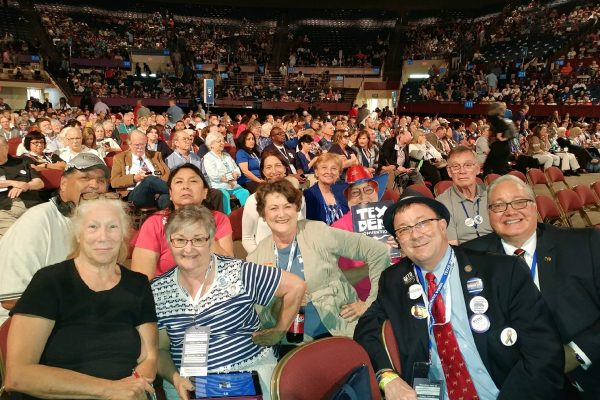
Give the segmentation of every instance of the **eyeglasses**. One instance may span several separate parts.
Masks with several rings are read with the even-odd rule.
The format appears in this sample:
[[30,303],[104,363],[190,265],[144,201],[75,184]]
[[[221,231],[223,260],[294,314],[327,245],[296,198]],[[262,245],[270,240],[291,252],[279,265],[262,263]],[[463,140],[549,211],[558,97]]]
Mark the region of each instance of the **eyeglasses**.
[[355,198],[359,197],[362,194],[366,195],[370,195],[374,193],[376,191],[375,190],[372,186],[368,185],[361,189],[359,188],[355,188],[350,191],[350,197]]
[[344,135],[341,137],[346,138],[350,138],[350,135]]
[[460,165],[462,164],[453,164],[448,166],[448,168],[451,172],[455,173],[460,171],[463,167],[465,171],[471,171],[475,168],[477,164],[473,162],[467,162],[467,163]]
[[82,137],[75,137],[73,138],[68,138],[65,140],[70,141],[77,141],[82,140]]
[[88,192],[86,193],[82,193],[80,197],[81,200],[86,200],[84,201],[99,199],[97,198],[102,198],[112,200],[116,200],[121,199],[121,195],[119,193],[115,192],[100,193],[94,192]]
[[45,147],[45,141],[41,140],[34,140],[30,142],[30,145],[44,145]]
[[413,231],[413,230],[420,234],[429,232],[432,227],[432,222],[441,220],[439,218],[429,218],[431,219],[426,219],[419,222],[411,226],[404,226],[399,228],[395,230],[396,234],[399,239],[406,239]]
[[183,248],[188,244],[186,243],[191,242],[192,246],[195,247],[201,247],[205,246],[208,242],[210,238],[208,237],[200,237],[192,239],[176,238],[171,238],[170,241],[173,247],[176,248]]
[[510,202],[506,202],[496,203],[488,205],[488,209],[493,212],[498,213],[505,212],[508,208],[509,204],[514,210],[520,210],[526,208],[531,201],[532,204],[533,200],[529,199],[518,199]]
[[130,144],[130,147],[135,148],[142,148],[146,146],[146,143],[132,144],[134,143]]

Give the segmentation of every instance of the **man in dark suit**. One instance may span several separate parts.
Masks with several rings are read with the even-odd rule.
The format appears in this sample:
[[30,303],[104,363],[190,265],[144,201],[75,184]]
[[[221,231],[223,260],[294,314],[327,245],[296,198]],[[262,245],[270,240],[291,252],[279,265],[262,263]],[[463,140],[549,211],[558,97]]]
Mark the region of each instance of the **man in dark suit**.
[[404,127],[399,127],[395,137],[387,138],[382,144],[379,156],[379,168],[378,173],[388,173],[388,187],[391,187],[394,181],[397,176],[405,176],[413,183],[423,183],[423,179],[419,171],[410,167],[410,159],[408,151],[408,146],[412,139],[412,134]]
[[600,399],[600,230],[592,228],[582,229],[566,229],[537,223],[537,211],[534,194],[530,187],[517,178],[507,175],[495,180],[488,190],[488,205],[490,222],[494,232],[463,244],[471,249],[502,254],[516,254],[524,258],[528,265],[531,276],[549,307],[560,334],[565,356],[565,373],[584,399]]
[[287,175],[293,175],[302,185],[306,180],[306,179],[301,172],[296,169],[295,163],[296,157],[295,150],[288,147],[284,144],[287,139],[284,131],[279,127],[273,127],[270,133],[270,136],[273,142],[263,149],[262,153],[270,153],[277,152],[281,154],[286,161],[286,167]]
[[[359,320],[354,337],[368,352],[386,399],[415,399],[423,381],[427,384],[438,383],[444,399],[559,399],[562,394],[562,371],[564,361],[559,338],[546,305],[526,272],[522,260],[514,257],[484,254],[449,246],[445,235],[450,213],[443,204],[433,199],[417,196],[406,196],[387,209],[383,218],[385,229],[396,238],[406,257],[382,273],[377,299]],[[393,370],[381,337],[381,324],[389,318],[398,345],[402,368],[400,376]]]

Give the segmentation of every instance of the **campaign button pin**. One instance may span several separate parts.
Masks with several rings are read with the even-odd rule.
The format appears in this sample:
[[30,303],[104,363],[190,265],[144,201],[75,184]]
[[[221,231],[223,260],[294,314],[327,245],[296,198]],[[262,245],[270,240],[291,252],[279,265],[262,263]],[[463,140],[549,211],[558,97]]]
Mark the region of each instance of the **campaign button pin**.
[[472,267],[471,265],[467,265],[464,267],[464,271],[467,272],[472,272]]
[[464,222],[467,227],[473,227],[475,224],[475,222],[473,218],[466,218]]
[[477,224],[478,225],[483,223],[483,217],[480,215],[475,215],[473,219],[475,224]]
[[424,319],[428,317],[428,312],[424,304],[417,304],[412,307],[411,308],[411,313],[415,318],[420,319]]
[[414,284],[409,287],[408,292],[409,298],[413,300],[417,299],[422,296],[423,290],[420,284]]
[[512,346],[516,343],[517,339],[517,331],[510,327],[503,329],[500,335],[500,339],[502,343],[506,346]]
[[483,291],[484,286],[483,285],[483,281],[479,278],[470,278],[467,282],[467,289],[470,294],[477,294]]
[[470,301],[469,306],[472,312],[476,314],[484,314],[488,309],[489,305],[488,300],[481,296],[474,296]]
[[477,333],[483,333],[487,331],[490,327],[490,321],[488,317],[486,315],[482,314],[473,314],[470,319],[470,323],[472,330],[476,332]]
[[403,281],[405,285],[408,285],[415,282],[416,280],[414,275],[412,272],[408,272],[403,278]]

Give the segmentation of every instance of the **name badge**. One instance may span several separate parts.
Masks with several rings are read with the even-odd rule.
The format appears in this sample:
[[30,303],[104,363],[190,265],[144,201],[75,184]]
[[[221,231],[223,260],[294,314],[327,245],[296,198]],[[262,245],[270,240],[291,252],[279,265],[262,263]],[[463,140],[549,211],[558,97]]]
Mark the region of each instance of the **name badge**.
[[415,378],[413,387],[417,394],[417,400],[441,400],[443,394],[442,390],[443,386],[443,381],[439,380],[433,380],[425,378]]
[[194,326],[189,328],[185,331],[181,364],[180,373],[182,377],[203,376],[207,376],[208,366],[207,360],[210,332],[210,327],[206,326]]

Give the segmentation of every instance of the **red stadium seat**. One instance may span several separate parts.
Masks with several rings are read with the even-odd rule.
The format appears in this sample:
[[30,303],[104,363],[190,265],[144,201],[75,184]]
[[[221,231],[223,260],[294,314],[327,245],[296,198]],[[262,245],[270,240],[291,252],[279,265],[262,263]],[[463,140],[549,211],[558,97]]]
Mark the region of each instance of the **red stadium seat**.
[[242,207],[231,212],[231,214],[227,217],[229,217],[233,232],[232,235],[232,240],[236,241],[242,239],[242,220],[244,208]]
[[400,196],[398,192],[395,190],[391,190],[386,188],[386,189],[382,197],[382,201],[385,200],[390,200],[394,202],[394,203],[398,200]]
[[589,210],[600,211],[600,203],[594,194],[592,190],[588,186],[584,185],[576,185],[573,189],[577,194],[582,201],[584,209]]
[[382,326],[382,342],[386,350],[386,352],[395,371],[400,375],[402,370],[399,349],[396,338],[395,338],[392,326],[390,320],[385,320]]
[[554,188],[554,183],[557,183],[562,182],[567,189],[571,189],[571,188],[566,181],[566,180],[563,173],[560,168],[553,166],[545,170],[545,173],[548,181],[550,185]]
[[508,174],[515,176],[522,180],[525,183],[527,183],[527,179],[525,175],[521,172],[517,170],[511,170]]
[[232,234],[234,257],[242,259],[246,259],[247,253],[241,242],[242,236],[242,220],[244,208],[242,207],[232,211],[230,215],[228,216],[232,227]]
[[486,175],[484,180],[486,185],[487,186],[488,186],[495,180],[501,176],[501,175],[493,173],[489,173],[491,174]]
[[535,200],[536,202],[538,215],[541,222],[559,226],[568,226],[560,211],[557,207],[552,198],[545,195],[536,195]]
[[424,184],[414,184],[407,187],[418,192],[422,194],[423,196],[428,197],[433,199],[435,197],[434,196],[430,189]]
[[552,186],[548,181],[545,174],[541,169],[535,168],[531,168],[527,171],[527,175],[529,182],[530,186],[534,187],[539,184],[545,185],[549,190],[553,197],[555,193]]
[[596,196],[599,201],[600,201],[600,181],[597,181],[590,184],[590,187]]
[[376,400],[381,400],[381,395],[375,377],[368,354],[361,345],[349,338],[343,337],[331,337],[317,340],[301,346],[293,350],[283,357],[277,365],[273,373],[271,383],[271,396],[273,400],[304,400],[327,399],[354,368],[363,365],[367,365],[370,373],[372,398]]
[[18,137],[19,138],[12,138],[8,140],[8,154],[12,156],[16,156],[16,152],[18,147],[22,141],[22,138]]
[[575,191],[571,189],[560,189],[556,194],[556,198],[558,202],[560,208],[567,222],[568,226],[573,227],[573,222],[572,224],[571,218],[574,214],[579,213],[585,222],[587,226],[592,226],[591,220],[585,210],[582,201]]
[[44,183],[44,189],[58,189],[60,186],[60,182],[63,172],[62,170],[50,169],[44,169],[38,172],[40,177]]
[[444,180],[437,183],[434,188],[434,192],[436,197],[443,193],[445,191],[453,185],[453,182],[450,180]]

